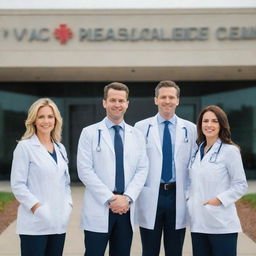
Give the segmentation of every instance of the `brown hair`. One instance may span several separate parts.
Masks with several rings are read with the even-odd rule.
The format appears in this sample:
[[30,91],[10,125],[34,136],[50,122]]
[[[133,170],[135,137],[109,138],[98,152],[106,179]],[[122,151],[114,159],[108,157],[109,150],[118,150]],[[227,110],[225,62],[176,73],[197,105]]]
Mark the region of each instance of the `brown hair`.
[[108,91],[111,89],[117,90],[124,91],[126,92],[127,100],[129,96],[129,89],[125,84],[117,82],[113,82],[109,84],[104,87],[104,100],[106,100],[108,95]]
[[230,127],[226,113],[219,107],[215,105],[212,105],[205,107],[201,112],[198,118],[197,123],[197,130],[198,136],[197,143],[200,144],[206,139],[205,136],[202,131],[202,123],[203,117],[206,112],[213,112],[216,116],[218,120],[220,127],[219,136],[220,140],[224,143],[233,145],[237,146],[231,139],[231,134]]
[[177,98],[180,98],[180,89],[178,85],[175,82],[167,80],[165,81],[160,81],[156,87],[155,90],[155,97],[157,98],[159,95],[159,89],[163,87],[170,87],[175,88],[177,93],[176,92]]

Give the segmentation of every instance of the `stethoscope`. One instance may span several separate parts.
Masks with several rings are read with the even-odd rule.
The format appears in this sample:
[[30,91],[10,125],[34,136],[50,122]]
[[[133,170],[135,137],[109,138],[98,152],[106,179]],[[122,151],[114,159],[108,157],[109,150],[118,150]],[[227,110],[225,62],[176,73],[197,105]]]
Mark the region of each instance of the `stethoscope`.
[[61,150],[61,148],[59,144],[57,143],[55,143],[58,147],[60,153],[62,157],[67,164],[69,163],[67,156],[66,158],[65,156]]
[[209,161],[211,163],[215,163],[217,159],[219,153],[223,143],[221,142],[219,147],[217,151],[213,152],[213,153],[210,158]]
[[184,131],[184,142],[187,143],[188,143],[189,139],[188,141],[188,132],[186,127],[182,127],[182,128]]
[[100,141],[101,143],[101,131],[103,130],[99,129],[98,130],[98,143],[96,149],[97,152],[100,152],[101,150]]
[[[209,163],[216,163],[219,153],[223,144],[222,142],[221,142],[218,148],[218,150],[213,152],[209,160]],[[196,156],[197,152],[198,153],[200,146],[196,151],[194,155],[191,159],[191,163],[190,166],[191,168],[193,163],[194,163]]]
[[[101,134],[102,130],[100,129],[98,129],[98,141],[96,149],[97,152],[100,152],[101,150],[101,145],[100,147],[101,141]],[[182,128],[184,131],[184,142],[187,143],[188,143],[189,139],[188,141],[188,132],[186,127],[182,127]],[[146,143],[148,143],[148,139],[151,127],[152,127],[152,124],[149,124],[148,127],[146,135]]]
[[98,141],[96,149],[97,152],[100,152],[101,150],[101,145],[100,147],[101,141],[101,134],[102,130],[100,129],[98,129]]
[[[187,143],[188,143],[189,139],[188,141],[188,132],[186,127],[182,127],[182,128],[184,131],[184,142]],[[149,124],[148,127],[146,135],[146,143],[148,143],[148,140],[150,129],[152,126],[152,124]]]
[[152,126],[153,125],[149,124],[148,127],[146,135],[146,144],[148,144],[148,140],[150,129]]

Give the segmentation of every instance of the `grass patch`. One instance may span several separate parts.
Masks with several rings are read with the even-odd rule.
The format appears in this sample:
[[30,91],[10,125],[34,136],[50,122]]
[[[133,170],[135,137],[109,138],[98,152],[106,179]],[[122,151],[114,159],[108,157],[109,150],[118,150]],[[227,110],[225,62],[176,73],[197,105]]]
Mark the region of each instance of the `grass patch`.
[[241,199],[246,202],[250,204],[255,210],[256,208],[256,193],[250,193],[252,194],[247,194],[242,197]]
[[4,206],[10,202],[15,199],[15,198],[13,194],[9,192],[1,192],[0,190],[0,210],[1,212],[4,208]]

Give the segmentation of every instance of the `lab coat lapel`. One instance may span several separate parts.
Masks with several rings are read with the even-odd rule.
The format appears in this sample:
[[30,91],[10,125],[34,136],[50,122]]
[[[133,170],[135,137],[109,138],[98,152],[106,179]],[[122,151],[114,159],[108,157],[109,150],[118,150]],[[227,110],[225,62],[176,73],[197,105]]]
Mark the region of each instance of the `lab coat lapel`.
[[130,178],[131,172],[127,171],[131,165],[134,159],[132,159],[130,152],[133,151],[133,152],[137,150],[135,146],[134,148],[134,141],[132,128],[127,124],[125,122],[124,135],[124,139],[123,143],[124,151],[124,159],[123,157],[124,168],[125,186],[127,185],[127,181],[131,179]]
[[178,153],[181,148],[182,144],[183,145],[182,141],[183,142],[185,134],[184,128],[184,124],[181,119],[177,117],[176,129],[175,134],[176,132],[175,139],[175,148],[174,157],[176,158],[178,155]]
[[[135,150],[134,148],[134,144],[130,144],[133,142],[132,139],[132,130],[125,122],[124,138],[124,155],[125,157],[128,153],[129,155],[129,150]],[[126,157],[123,158],[126,159]]]
[[[65,160],[64,153],[60,150],[62,150],[60,146],[58,145],[56,144],[58,143],[54,143],[54,146],[57,157],[57,165],[59,169],[61,169],[60,167],[65,163],[67,164],[67,160]],[[55,161],[52,157],[51,155],[51,157],[54,161],[55,163]],[[62,168],[63,169],[64,169],[66,168]]]
[[218,138],[216,142],[212,145],[211,149],[205,154],[202,160],[203,162],[207,161],[208,163],[213,155],[214,154],[218,152],[221,142],[222,141]]
[[[30,141],[31,140],[32,145],[36,146],[37,150],[53,164],[56,168],[57,164],[55,160],[53,158],[49,153],[46,148],[42,145],[37,136],[35,134],[31,137]],[[56,153],[57,155],[57,152]],[[58,162],[58,159],[57,160]]]
[[[98,129],[100,129],[101,131],[101,139],[104,140],[112,152],[114,154],[115,154],[113,142],[112,142],[110,134],[108,129],[105,123],[105,119],[103,119],[99,124]],[[97,131],[97,142],[98,140],[98,130]]]
[[217,152],[220,146],[221,142],[222,141],[218,138],[214,144],[213,145],[211,149],[210,148],[211,153],[216,152]]
[[153,117],[151,123],[150,122],[151,128],[152,131],[149,131],[149,135],[150,137],[150,132],[152,132],[153,138],[157,147],[157,148],[162,155],[161,137],[160,139],[159,130],[157,118],[157,115]]

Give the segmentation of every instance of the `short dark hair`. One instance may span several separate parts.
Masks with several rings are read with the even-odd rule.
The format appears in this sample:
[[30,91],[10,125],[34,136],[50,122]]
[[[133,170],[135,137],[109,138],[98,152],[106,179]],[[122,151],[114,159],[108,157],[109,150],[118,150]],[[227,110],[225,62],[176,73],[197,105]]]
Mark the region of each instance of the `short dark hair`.
[[117,90],[124,91],[126,92],[127,100],[129,96],[129,89],[125,84],[118,82],[113,82],[109,84],[104,87],[104,100],[106,100],[108,95],[108,91],[111,89]]
[[219,123],[220,128],[219,135],[218,135],[221,141],[224,143],[238,146],[231,140],[231,134],[230,127],[226,113],[219,107],[215,105],[211,105],[204,108],[203,109],[199,115],[197,122],[197,130],[198,136],[197,143],[200,145],[206,139],[205,136],[202,131],[202,123],[203,117],[206,112],[213,112],[216,116]]
[[159,89],[163,87],[172,87],[176,89],[177,95],[176,93],[178,99],[180,96],[180,89],[178,85],[175,82],[168,80],[165,81],[160,81],[156,87],[155,90],[155,97],[157,98],[159,95]]

